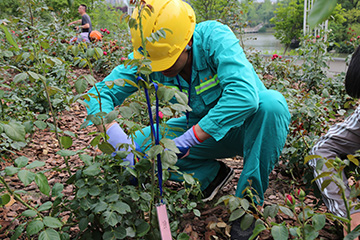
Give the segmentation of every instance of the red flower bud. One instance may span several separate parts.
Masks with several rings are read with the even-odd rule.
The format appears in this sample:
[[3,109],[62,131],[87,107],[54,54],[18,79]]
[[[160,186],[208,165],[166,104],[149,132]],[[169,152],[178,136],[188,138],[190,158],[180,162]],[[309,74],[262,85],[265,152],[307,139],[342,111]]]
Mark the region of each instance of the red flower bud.
[[103,28],[99,29],[103,32],[104,31]]
[[288,194],[286,194],[285,202],[286,204],[287,205],[291,207],[295,205],[295,201],[294,197]]
[[107,52],[105,51],[102,53],[105,55],[107,55]]
[[107,30],[106,28],[102,30],[104,30],[105,33]]
[[109,34],[110,34],[110,31],[107,30],[106,33]]
[[320,35],[317,35],[316,37],[317,39],[320,38]]
[[296,196],[301,200],[303,200],[304,199],[306,195],[304,191],[300,188],[296,191]]

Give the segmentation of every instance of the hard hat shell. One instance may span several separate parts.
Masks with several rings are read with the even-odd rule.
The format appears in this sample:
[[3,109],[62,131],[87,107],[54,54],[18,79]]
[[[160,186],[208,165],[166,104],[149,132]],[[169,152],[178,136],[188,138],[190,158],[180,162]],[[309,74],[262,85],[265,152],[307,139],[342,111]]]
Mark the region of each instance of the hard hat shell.
[[98,31],[94,30],[92,31],[91,31],[90,35],[90,39],[94,39],[101,40],[102,38],[102,34]]
[[[153,43],[149,41],[146,42],[146,49],[148,57],[152,62],[151,63],[152,71],[162,71],[171,67],[176,61],[185,48],[192,36],[195,28],[196,20],[194,11],[189,4],[181,0],[145,0],[146,4],[145,8],[152,8],[153,12],[142,9],[140,14],[143,28],[143,32],[145,39],[155,32],[163,28],[166,33],[166,38],[161,38]],[[139,27],[135,28],[131,28],[132,43],[134,48],[134,58],[139,59],[143,58],[143,48],[141,42],[140,30]],[[139,25],[139,8],[135,8],[132,16]],[[170,28],[171,32],[166,30]]]

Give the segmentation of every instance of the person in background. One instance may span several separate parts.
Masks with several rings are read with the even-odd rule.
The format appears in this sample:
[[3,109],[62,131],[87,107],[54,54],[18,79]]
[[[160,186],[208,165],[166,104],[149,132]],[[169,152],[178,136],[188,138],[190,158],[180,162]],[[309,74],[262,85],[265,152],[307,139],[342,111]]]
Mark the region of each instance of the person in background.
[[[358,106],[354,113],[343,121],[332,126],[325,135],[320,138],[309,153],[311,155],[318,155],[325,159],[346,158],[346,155],[353,154],[360,149],[360,106]],[[360,98],[360,45],[352,56],[345,78],[345,87],[346,91],[352,98]],[[328,186],[321,191],[322,197],[328,209],[334,214],[341,217],[347,217],[347,213],[344,201],[339,193],[339,188],[333,181]],[[351,216],[351,229],[353,229],[360,224],[360,209],[353,209],[350,210]],[[309,161],[309,165],[314,168],[314,177],[316,177],[323,171],[329,171],[329,170],[324,163],[321,171],[317,171],[316,168],[318,158]],[[343,180],[346,187],[347,187],[345,193],[348,200],[351,192],[344,170],[343,171]],[[322,185],[326,178],[321,178],[315,181],[320,190]],[[344,229],[344,236],[348,235]]]
[[[86,13],[87,7],[85,4],[81,4],[80,6],[79,4],[78,13],[83,17],[80,19],[69,23],[68,26],[70,26],[74,24],[80,24],[82,25],[78,26],[75,27],[78,32],[79,28],[81,29],[80,38],[77,39],[77,41],[81,41],[85,40],[85,42],[90,42],[89,36],[92,30],[92,27],[91,20],[88,14]],[[73,38],[70,42],[76,41],[75,40],[75,38]]]
[[[172,29],[166,32],[166,37],[154,43],[147,41],[146,48],[148,57],[151,61],[152,74],[149,75],[151,79],[167,86],[175,87],[187,94],[192,111],[182,117],[169,119],[166,123],[171,127],[180,128],[184,131],[165,130],[177,137],[173,139],[181,154],[176,164],[181,172],[192,174],[200,182],[204,201],[211,201],[221,188],[227,184],[234,176],[234,171],[221,161],[215,160],[240,155],[244,157],[244,164],[235,195],[243,198],[243,190],[251,184],[261,199],[260,206],[264,200],[264,193],[268,187],[269,175],[277,162],[286,140],[290,116],[285,98],[277,91],[267,89],[258,77],[253,67],[247,59],[239,41],[229,27],[216,21],[207,21],[196,24],[196,16],[190,5],[180,0],[146,0],[146,5],[151,5],[154,12],[149,16],[147,10],[142,12],[143,33],[145,38],[161,29]],[[137,69],[118,65],[103,81],[96,84],[101,93],[102,111],[110,112],[138,89],[127,83],[123,86],[106,87],[105,82],[120,79],[127,79],[137,82]],[[132,142],[117,123],[117,121],[106,126],[109,142],[116,149],[118,144]],[[131,30],[133,51],[128,58],[140,59],[144,57],[139,28]],[[247,239],[251,236],[254,225],[247,231],[241,231],[240,220],[232,224],[232,239]],[[138,131],[134,139],[138,146],[146,147],[150,142],[147,137],[151,134],[150,126],[142,130],[144,134]],[[95,114],[99,112],[99,102],[92,97],[88,103],[88,114]],[[139,9],[135,9],[132,17],[138,21]],[[181,181],[178,176],[171,174],[170,180]],[[92,88],[89,92],[97,95],[96,89]],[[126,160],[133,164],[132,155]]]

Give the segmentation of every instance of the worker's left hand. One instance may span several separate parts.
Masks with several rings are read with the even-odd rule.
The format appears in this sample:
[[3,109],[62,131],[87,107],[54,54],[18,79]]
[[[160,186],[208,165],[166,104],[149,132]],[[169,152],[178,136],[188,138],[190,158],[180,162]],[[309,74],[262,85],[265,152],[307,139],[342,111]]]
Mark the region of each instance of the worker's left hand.
[[76,26],[76,30],[78,31],[79,30],[79,26]]
[[194,127],[192,127],[183,134],[173,140],[178,148],[180,152],[177,155],[179,159],[183,158],[189,155],[190,149],[193,146],[201,143],[202,142],[198,140],[195,135],[195,131]]

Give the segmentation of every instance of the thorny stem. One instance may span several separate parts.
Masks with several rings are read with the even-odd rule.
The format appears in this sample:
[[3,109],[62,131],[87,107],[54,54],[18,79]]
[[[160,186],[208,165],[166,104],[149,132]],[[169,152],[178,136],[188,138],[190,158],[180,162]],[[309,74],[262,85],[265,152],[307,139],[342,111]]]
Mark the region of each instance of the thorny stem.
[[30,2],[31,1],[26,1],[28,2],[30,15],[31,25],[34,26],[33,16],[31,7]]
[[[152,218],[152,213],[153,203],[155,203],[155,187],[154,189],[155,183],[156,165],[156,161],[157,160],[153,159],[152,164],[152,172],[151,177],[152,189],[151,191],[152,199],[150,203],[150,210],[149,215],[151,221]],[[141,38],[144,56],[144,60],[147,59],[146,43],[143,31],[142,24],[142,17],[141,19],[142,9],[147,6],[142,5],[140,9],[139,10],[139,16],[138,14],[139,24],[140,36]],[[151,127],[151,135],[152,143],[154,143],[154,134],[155,134],[152,129]],[[150,82],[149,75],[146,75],[146,80],[148,83]],[[163,171],[160,169],[158,169],[158,171]]]
[[4,185],[7,190],[10,194],[10,195],[14,197],[14,199],[15,199],[28,208],[36,212],[37,212],[37,214],[41,217],[43,217],[43,215],[34,208],[24,201],[19,195],[14,193],[14,192],[9,186],[6,182],[4,178],[1,176],[0,175],[0,180]]
[[[351,230],[351,218],[350,207],[347,200],[345,193],[345,190],[344,189],[340,189],[342,190],[341,192],[341,196],[344,202],[346,210],[347,216],[347,217],[349,220],[349,221],[346,225],[347,230],[345,230],[349,233]],[[339,174],[340,179],[343,179],[342,172],[342,170]]]
[[[63,148],[60,139],[59,133],[58,133],[57,116],[54,110],[53,109],[50,97],[46,83],[45,78],[46,80],[45,73],[44,64],[41,64],[41,61],[40,63],[42,67],[43,74],[44,80],[42,77],[41,80],[45,89],[47,99],[52,116],[54,124],[55,134],[59,144],[59,146],[62,151]],[[65,162],[67,169],[68,174],[71,176],[70,165],[69,167],[68,157],[64,157]]]

